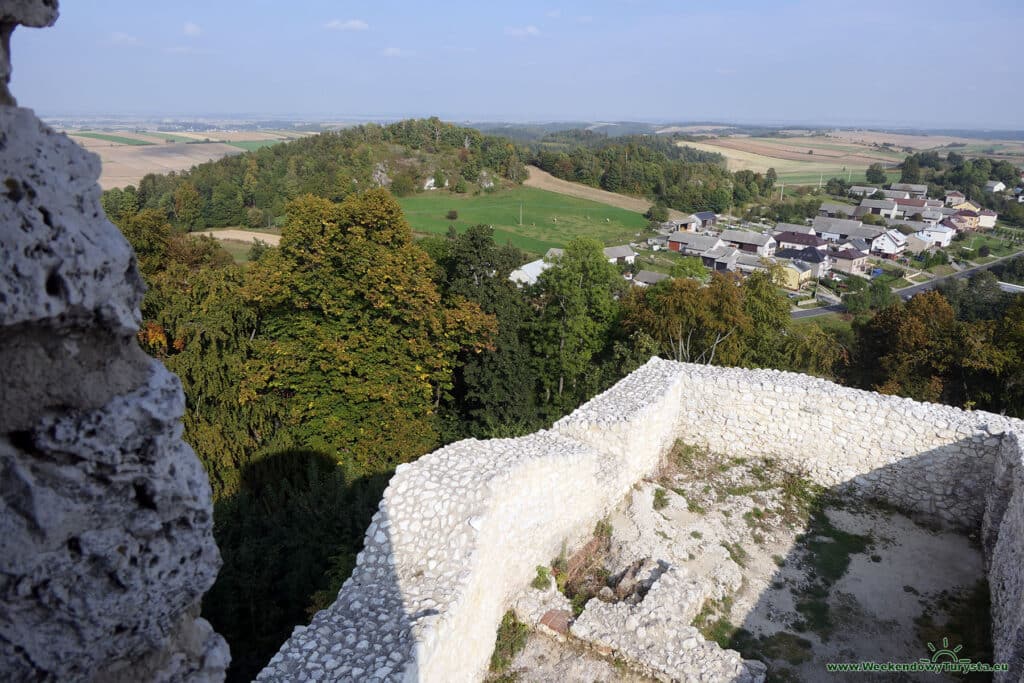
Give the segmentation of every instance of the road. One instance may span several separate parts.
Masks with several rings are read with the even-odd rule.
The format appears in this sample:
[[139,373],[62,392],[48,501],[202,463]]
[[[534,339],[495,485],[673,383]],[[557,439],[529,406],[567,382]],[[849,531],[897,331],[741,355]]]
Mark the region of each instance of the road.
[[[975,272],[988,269],[1001,262],[1023,255],[1024,251],[1020,251],[997,259],[986,264],[973,266],[952,274],[935,278],[927,282],[895,290],[893,291],[902,298],[907,299],[918,293],[934,288],[939,283],[952,278],[960,279],[968,277]],[[791,319],[799,319],[818,316],[833,313],[841,312],[845,309],[842,303],[808,310],[792,311]]]

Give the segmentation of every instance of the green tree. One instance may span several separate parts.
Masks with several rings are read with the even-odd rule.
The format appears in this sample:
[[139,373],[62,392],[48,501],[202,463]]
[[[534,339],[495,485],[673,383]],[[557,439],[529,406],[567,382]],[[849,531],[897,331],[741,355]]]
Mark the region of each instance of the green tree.
[[182,182],[174,192],[174,214],[178,225],[182,226],[188,231],[205,226],[199,224],[203,206],[201,197],[193,182]]
[[901,165],[901,182],[906,183],[919,183],[921,180],[920,164],[915,154],[907,157]]
[[568,244],[562,256],[555,259],[551,267],[540,275],[536,287],[534,304],[538,312],[531,334],[534,356],[542,392],[542,401],[559,412],[574,406],[595,387],[592,371],[594,361],[604,349],[617,309],[616,296],[626,287],[619,271],[604,258],[602,245],[594,239],[576,238]]
[[871,163],[866,171],[865,175],[867,182],[874,184],[884,184],[887,180],[888,177],[884,167],[881,163]]

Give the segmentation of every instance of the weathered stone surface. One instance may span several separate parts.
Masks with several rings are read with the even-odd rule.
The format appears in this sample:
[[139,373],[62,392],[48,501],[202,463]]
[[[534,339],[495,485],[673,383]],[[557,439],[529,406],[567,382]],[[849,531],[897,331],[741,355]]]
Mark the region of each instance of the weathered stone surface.
[[[29,110],[0,106],[0,385],[0,680],[222,681],[229,658],[226,644],[198,614],[199,601],[214,579],[221,560],[212,537],[212,506],[206,473],[180,435],[184,398],[178,379],[139,349],[135,340],[143,288],[130,246],[99,208],[98,159],[40,122]],[[54,2],[0,2],[0,24],[47,25],[57,17]]]

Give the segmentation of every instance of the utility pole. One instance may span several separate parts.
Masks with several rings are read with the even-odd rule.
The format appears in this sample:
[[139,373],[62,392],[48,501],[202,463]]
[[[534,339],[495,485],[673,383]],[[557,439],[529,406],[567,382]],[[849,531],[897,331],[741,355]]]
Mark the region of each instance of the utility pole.
[[522,203],[520,203],[519,220],[519,226],[521,227],[523,223],[523,215],[522,217],[523,208]]
[[819,180],[818,189],[820,190],[822,183],[823,177],[823,173],[820,173],[819,176]]
[[784,183],[780,185],[780,201],[784,200],[783,199],[784,193]]

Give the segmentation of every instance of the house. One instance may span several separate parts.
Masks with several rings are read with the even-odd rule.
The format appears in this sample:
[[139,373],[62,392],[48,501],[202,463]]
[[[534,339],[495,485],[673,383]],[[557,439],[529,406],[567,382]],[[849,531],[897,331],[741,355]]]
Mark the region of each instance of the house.
[[659,231],[664,234],[670,234],[678,231],[695,232],[700,226],[700,220],[695,216],[691,215],[681,219],[675,219],[663,222],[659,226]]
[[632,281],[634,285],[642,287],[652,286],[653,285],[670,278],[667,274],[646,270],[641,270],[633,276]]
[[778,279],[776,284],[791,290],[797,290],[812,279],[812,270],[811,266],[799,260],[794,260],[785,262],[778,271]]
[[922,199],[927,196],[928,186],[924,184],[900,183],[890,184],[890,190],[904,191],[908,192],[912,198],[918,198]]
[[991,193],[1002,192],[1006,190],[1006,186],[1003,182],[995,180],[991,180],[985,183],[985,191]]
[[735,248],[727,245],[721,245],[708,250],[700,255],[704,266],[714,271],[730,271],[734,270],[739,251]]
[[979,212],[982,208],[980,205],[972,200],[964,200],[956,204],[951,205],[951,208],[957,211],[964,210]]
[[814,235],[816,233],[813,227],[805,225],[781,222],[777,223],[773,231],[773,235],[783,232],[791,232],[803,234],[809,234]]
[[856,207],[844,204],[829,202],[823,202],[819,208],[819,216],[846,218],[853,218]]
[[945,248],[949,247],[957,231],[945,225],[939,225],[907,235],[907,250],[916,253],[927,250],[933,247],[941,248]]
[[521,286],[527,286],[536,284],[541,273],[551,267],[551,263],[544,259],[539,259],[525,264],[512,271],[509,276],[509,280]]
[[964,202],[966,198],[964,194],[956,190],[952,190],[945,193],[944,205],[949,206],[953,206]]
[[901,219],[886,220],[887,227],[898,229],[905,234],[909,234],[929,229],[936,224],[929,221],[913,221]]
[[897,230],[888,230],[874,239],[871,244],[871,252],[881,255],[885,257],[894,259],[906,249],[907,241],[905,236]]
[[656,237],[651,237],[646,240],[647,245],[654,251],[657,251],[668,248],[668,241],[667,237],[661,236],[654,236]]
[[677,231],[668,237],[668,247],[670,251],[677,252],[688,255],[700,255],[707,251],[716,247],[726,245],[723,241],[716,236],[709,236],[681,231]]
[[979,229],[980,219],[980,212],[968,210],[959,210],[955,216],[967,225],[966,230],[973,231]]
[[856,230],[864,227],[862,222],[858,220],[854,220],[824,217],[819,216],[813,219],[812,227],[817,235],[829,241],[838,241],[851,235],[851,230]]
[[708,211],[694,213],[693,216],[700,220],[700,227],[705,229],[713,227],[717,223],[718,217],[716,213]]
[[883,189],[882,192],[884,197],[890,199],[909,199],[910,195],[908,191],[902,190]]
[[854,275],[862,275],[867,271],[868,267],[867,255],[859,251],[852,249],[845,249],[832,254],[833,267],[836,271]]
[[849,188],[848,194],[863,197],[868,197],[876,193],[879,188],[870,186],[864,186],[854,185]]
[[755,253],[761,256],[771,256],[774,252],[776,248],[776,241],[773,237],[759,233],[739,230],[724,230],[719,237],[726,243],[743,251],[751,253]]
[[984,209],[979,212],[979,220],[978,225],[979,229],[987,229],[994,228],[998,217],[997,212],[988,209]]
[[831,259],[826,251],[820,250],[809,246],[802,249],[796,248],[791,248],[781,249],[776,252],[776,257],[781,259],[802,261],[811,267],[811,276],[815,278],[821,278],[831,269]]
[[890,199],[863,199],[860,204],[856,213],[857,217],[870,213],[888,218],[893,218],[896,216],[897,208],[896,200]]
[[870,243],[862,238],[856,237],[854,238],[850,238],[841,242],[837,246],[839,251],[848,250],[852,250],[860,252],[862,255],[867,256],[870,252]]
[[946,217],[940,224],[948,227],[956,231],[962,231],[966,232],[971,230],[970,224],[967,219],[958,215]]
[[943,205],[942,201],[930,199],[910,198],[912,199],[900,199],[894,200],[896,204],[896,215],[910,218],[918,214],[922,214],[927,211],[932,210],[936,211],[940,210]]
[[603,251],[605,257],[611,264],[629,264],[631,265],[635,263],[636,254],[630,246],[626,245],[621,246],[605,247]]
[[750,273],[758,271],[768,271],[773,264],[774,260],[751,253],[745,252],[738,252],[734,269],[744,273]]
[[827,250],[827,241],[815,235],[790,232],[783,232],[776,235],[775,239],[778,244],[778,249],[781,250],[785,249],[790,250],[794,249],[798,250],[802,250],[809,247],[818,250],[823,251]]

